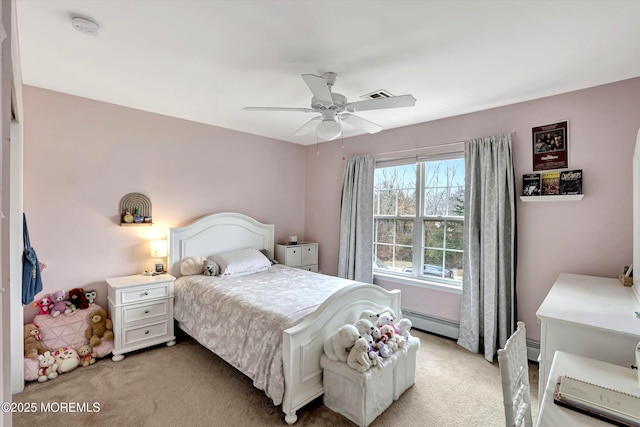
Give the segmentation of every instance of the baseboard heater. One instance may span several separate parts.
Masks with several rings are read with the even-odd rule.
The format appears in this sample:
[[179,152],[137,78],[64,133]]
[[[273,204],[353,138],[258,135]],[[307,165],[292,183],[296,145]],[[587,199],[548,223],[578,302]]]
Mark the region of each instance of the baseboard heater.
[[[459,322],[455,322],[448,320],[422,314],[402,309],[402,316],[408,319],[412,322],[413,327],[422,330],[426,332],[435,334],[456,340],[459,338]],[[530,361],[537,362],[540,354],[540,346],[538,341],[527,340],[527,356]]]

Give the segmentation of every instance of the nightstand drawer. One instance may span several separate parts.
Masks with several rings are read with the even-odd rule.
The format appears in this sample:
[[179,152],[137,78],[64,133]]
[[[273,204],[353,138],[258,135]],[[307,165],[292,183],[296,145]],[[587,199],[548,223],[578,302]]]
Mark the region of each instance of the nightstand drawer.
[[145,341],[155,341],[159,338],[168,336],[169,332],[169,321],[173,321],[173,319],[167,320],[160,322],[143,326],[126,329],[123,329],[122,344],[123,348],[134,345],[138,346]]
[[299,245],[294,247],[290,247],[286,248],[286,265],[293,267],[298,267],[302,265],[302,249]]
[[116,304],[124,304],[147,301],[158,298],[168,297],[170,294],[169,283],[161,283],[157,285],[144,287],[138,286],[132,289],[125,289],[120,292],[120,300]]
[[143,320],[148,320],[156,318],[169,318],[169,303],[174,302],[170,299],[148,304],[127,306],[122,308],[123,318],[123,323],[125,324]]
[[302,253],[302,265],[306,266],[308,265],[317,264],[317,244],[309,244],[307,245],[303,245],[301,249]]

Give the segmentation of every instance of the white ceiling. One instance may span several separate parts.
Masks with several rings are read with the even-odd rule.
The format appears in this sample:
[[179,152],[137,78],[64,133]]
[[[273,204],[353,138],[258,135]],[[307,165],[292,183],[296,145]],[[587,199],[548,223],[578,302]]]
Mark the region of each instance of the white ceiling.
[[[333,90],[346,96],[349,101],[359,101],[360,96],[383,88],[395,95],[411,94],[418,100],[414,107],[361,112],[357,114],[388,129],[458,115],[640,76],[640,1],[328,1],[98,0],[15,0],[20,65],[24,84],[304,145],[317,143],[315,135],[293,136],[294,131],[316,114],[296,112],[243,112],[242,106],[310,107],[311,93],[300,75],[334,71],[339,75]],[[97,37],[82,34],[71,26],[70,14],[90,15],[102,29]],[[345,138],[364,133],[345,125]]]

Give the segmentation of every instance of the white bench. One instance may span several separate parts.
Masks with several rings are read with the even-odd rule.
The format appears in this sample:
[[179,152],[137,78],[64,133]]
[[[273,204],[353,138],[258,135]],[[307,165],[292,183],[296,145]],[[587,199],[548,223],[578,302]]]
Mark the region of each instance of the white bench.
[[381,359],[380,366],[374,366],[362,373],[350,368],[346,363],[330,360],[323,354],[321,358],[321,366],[323,370],[324,404],[330,409],[344,416],[359,426],[364,427],[369,425],[409,388],[415,383],[416,357],[420,342],[418,338],[412,336],[402,349],[397,349],[389,358]]

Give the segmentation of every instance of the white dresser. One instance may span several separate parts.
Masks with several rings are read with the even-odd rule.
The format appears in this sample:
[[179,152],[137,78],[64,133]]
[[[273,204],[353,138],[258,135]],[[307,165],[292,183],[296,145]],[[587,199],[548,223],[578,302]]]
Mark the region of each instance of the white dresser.
[[561,273],[536,313],[541,323],[539,370],[539,396],[543,396],[554,354],[558,350],[622,366],[630,366],[635,364],[635,349],[640,339],[640,318],[637,318],[635,312],[640,310],[640,304],[630,287],[625,287],[616,279]]
[[168,273],[154,276],[133,275],[106,279],[108,286],[108,301],[110,314],[113,324],[114,340],[113,361],[121,361],[124,357],[124,353],[158,344],[165,343],[169,346],[175,345],[173,310],[173,284],[176,278]]
[[294,245],[290,244],[275,244],[275,257],[277,261],[288,266],[298,268],[304,269],[309,271],[318,272],[318,243],[305,242],[305,243],[300,242]]

